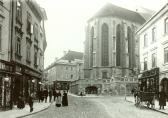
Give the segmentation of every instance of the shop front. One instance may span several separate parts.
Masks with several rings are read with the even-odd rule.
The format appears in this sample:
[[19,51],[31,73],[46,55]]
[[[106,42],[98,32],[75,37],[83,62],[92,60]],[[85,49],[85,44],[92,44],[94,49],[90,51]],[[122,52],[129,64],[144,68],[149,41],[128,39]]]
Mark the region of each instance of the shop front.
[[10,63],[10,62],[2,60],[0,60],[0,108],[7,109],[11,108],[12,104],[12,91],[11,87],[12,89],[12,85],[11,83],[14,77],[13,70],[13,64]]

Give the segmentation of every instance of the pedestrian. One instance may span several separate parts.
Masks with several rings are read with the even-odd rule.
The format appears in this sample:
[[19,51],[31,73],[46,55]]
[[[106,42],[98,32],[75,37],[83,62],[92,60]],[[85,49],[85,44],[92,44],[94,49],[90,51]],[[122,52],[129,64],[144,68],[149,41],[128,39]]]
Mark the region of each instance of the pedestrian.
[[49,101],[51,104],[52,96],[53,94],[51,88],[49,91]]
[[38,96],[39,104],[42,100],[42,91],[40,90],[39,89]]
[[68,97],[66,91],[64,91],[62,99],[62,106],[68,106]]
[[159,94],[159,103],[160,109],[164,109],[164,106],[166,106],[166,95],[163,89],[162,89],[160,93]]
[[56,92],[56,106],[59,107],[61,106],[61,95],[60,90],[57,94]]
[[33,110],[33,94],[30,94],[28,101],[29,106],[30,108],[30,112],[34,111]]
[[57,93],[57,92],[54,88],[53,92],[54,100],[55,101]]
[[46,88],[43,92],[45,101],[45,104],[47,102],[48,94],[48,90]]

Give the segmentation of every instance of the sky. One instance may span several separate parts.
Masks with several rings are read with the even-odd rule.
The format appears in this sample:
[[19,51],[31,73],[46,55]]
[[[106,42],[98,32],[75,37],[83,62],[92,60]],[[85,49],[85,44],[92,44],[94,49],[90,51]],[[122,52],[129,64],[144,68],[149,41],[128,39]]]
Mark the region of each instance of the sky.
[[47,46],[45,53],[44,68],[45,68],[49,65],[54,62],[56,58],[60,58],[64,55],[64,51],[73,50],[73,51],[84,52],[85,29],[85,27],[88,19],[92,17],[100,8],[108,2],[116,5],[119,6],[133,10],[137,9],[136,8],[141,6],[152,10],[157,11],[163,7],[168,1],[168,0],[36,0],[40,5],[41,7],[45,8],[47,15],[48,19],[45,23]]

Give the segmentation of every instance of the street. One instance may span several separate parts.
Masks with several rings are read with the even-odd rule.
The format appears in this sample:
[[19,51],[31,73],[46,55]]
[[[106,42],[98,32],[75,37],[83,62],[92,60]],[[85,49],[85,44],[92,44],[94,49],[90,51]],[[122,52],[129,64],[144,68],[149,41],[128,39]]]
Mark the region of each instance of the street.
[[24,118],[126,118],[124,117],[131,118],[167,118],[167,115],[162,114],[155,111],[150,110],[145,108],[136,108],[133,103],[125,102],[123,97],[115,97],[111,96],[101,97],[75,97],[69,96],[69,106],[67,107],[59,107],[61,108],[55,107],[54,101],[52,104],[48,109],[43,111],[36,114],[31,115]]

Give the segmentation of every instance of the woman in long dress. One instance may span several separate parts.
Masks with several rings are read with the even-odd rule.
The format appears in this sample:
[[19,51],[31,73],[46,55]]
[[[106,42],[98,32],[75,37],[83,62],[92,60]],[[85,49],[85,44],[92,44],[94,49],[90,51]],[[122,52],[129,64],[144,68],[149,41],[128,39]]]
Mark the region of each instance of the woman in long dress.
[[62,106],[68,106],[68,100],[67,93],[64,91],[62,99]]

